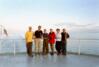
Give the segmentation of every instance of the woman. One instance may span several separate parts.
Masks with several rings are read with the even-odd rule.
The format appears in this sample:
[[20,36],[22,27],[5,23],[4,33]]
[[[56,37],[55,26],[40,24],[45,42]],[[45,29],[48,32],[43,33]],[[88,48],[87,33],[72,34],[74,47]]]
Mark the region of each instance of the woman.
[[53,29],[50,29],[49,38],[49,42],[51,50],[51,55],[55,54],[54,53],[54,49],[55,39],[55,32],[54,34]]

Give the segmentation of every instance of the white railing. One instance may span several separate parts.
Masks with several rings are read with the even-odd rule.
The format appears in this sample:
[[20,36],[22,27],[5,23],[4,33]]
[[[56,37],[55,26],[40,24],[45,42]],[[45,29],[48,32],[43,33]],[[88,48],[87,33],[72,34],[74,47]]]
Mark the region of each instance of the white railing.
[[[97,53],[99,51],[99,49],[95,48],[95,47],[99,47],[98,43],[99,43],[99,39],[70,39],[70,40],[68,40],[68,52],[71,52],[72,51],[72,52],[75,52],[78,53],[79,56],[82,53],[82,48],[84,48],[84,47],[88,47],[88,50],[90,48],[90,43],[89,42],[93,41],[93,44],[91,44],[92,47],[91,47],[92,49],[91,50],[97,49]],[[16,55],[16,53],[19,51],[19,52],[25,52],[26,51],[26,48],[25,48],[25,40],[24,39],[2,39],[2,40],[0,40],[0,52],[2,54],[2,53],[6,53],[7,52],[6,49],[4,50],[4,48],[7,48],[8,52],[10,52],[13,53],[14,55]],[[84,44],[84,40],[86,42],[89,41],[88,44],[87,43]],[[78,50],[73,50],[74,48]],[[94,45],[94,43],[97,45]],[[33,48],[34,48],[34,45],[33,45]],[[93,51],[93,54],[94,54],[94,51]],[[95,43],[94,41],[96,41]],[[84,46],[84,47],[81,46]],[[71,47],[73,47],[71,48]],[[9,50],[11,50],[9,51]],[[88,44],[89,44],[89,45]],[[94,47],[93,46],[94,46]],[[92,47],[93,47],[93,48]],[[96,50],[95,50],[96,51]],[[96,54],[97,55],[97,54]],[[98,55],[99,55],[99,54]]]

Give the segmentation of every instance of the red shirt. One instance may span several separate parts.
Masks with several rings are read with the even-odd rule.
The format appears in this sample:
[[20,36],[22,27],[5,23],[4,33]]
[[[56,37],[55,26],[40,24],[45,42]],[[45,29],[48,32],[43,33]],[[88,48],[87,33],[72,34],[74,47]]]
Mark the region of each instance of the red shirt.
[[50,31],[49,36],[49,42],[50,44],[54,44],[55,42],[55,33],[53,32],[51,33]]

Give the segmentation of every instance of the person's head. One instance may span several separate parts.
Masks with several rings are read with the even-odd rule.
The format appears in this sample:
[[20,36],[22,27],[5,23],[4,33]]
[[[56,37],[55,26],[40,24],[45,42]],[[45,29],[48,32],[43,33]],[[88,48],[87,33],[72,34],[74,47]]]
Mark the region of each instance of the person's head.
[[51,34],[53,31],[53,29],[50,29]]
[[60,29],[57,28],[56,31],[58,34],[60,31]]
[[66,29],[64,27],[63,32],[66,32]]
[[32,31],[32,27],[30,25],[29,27],[29,31]]
[[48,30],[44,29],[44,33],[48,32],[46,31]]
[[41,26],[38,26],[38,30],[41,30]]

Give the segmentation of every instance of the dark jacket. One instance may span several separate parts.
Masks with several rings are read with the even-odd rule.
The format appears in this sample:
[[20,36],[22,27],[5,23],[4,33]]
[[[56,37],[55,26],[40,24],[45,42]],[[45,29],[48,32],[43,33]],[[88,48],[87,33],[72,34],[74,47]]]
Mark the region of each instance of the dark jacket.
[[65,41],[70,37],[68,33],[66,32],[62,32],[61,35],[62,36],[61,40],[64,41]]

